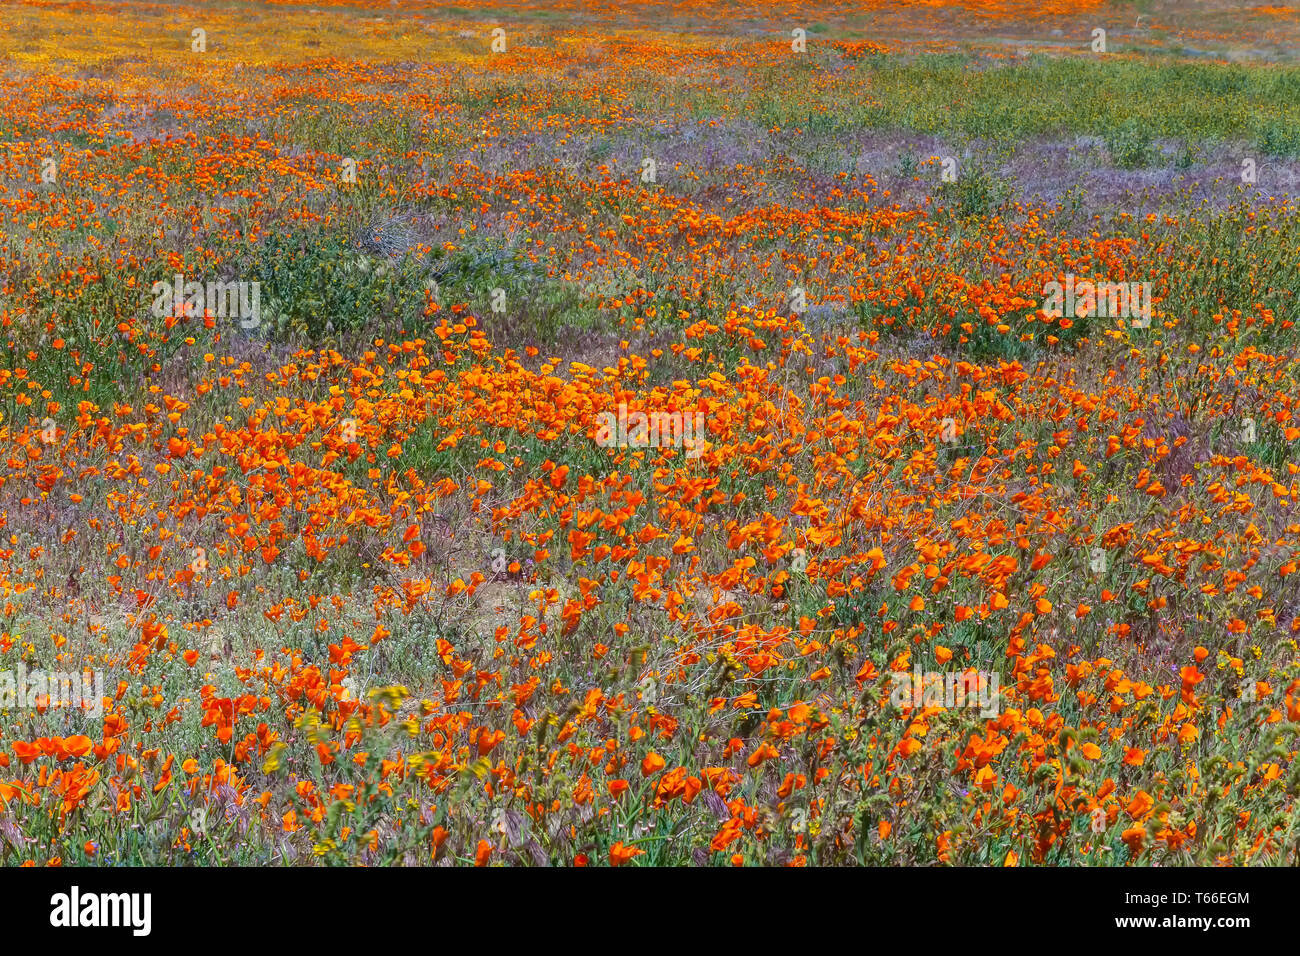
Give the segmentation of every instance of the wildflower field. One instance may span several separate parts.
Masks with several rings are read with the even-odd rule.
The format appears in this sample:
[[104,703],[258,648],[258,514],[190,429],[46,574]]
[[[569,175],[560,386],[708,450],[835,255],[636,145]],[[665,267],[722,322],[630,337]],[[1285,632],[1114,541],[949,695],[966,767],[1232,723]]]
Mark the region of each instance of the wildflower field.
[[1300,864],[1300,12],[1269,0],[812,0],[442,2],[14,0],[0,5],[0,851],[5,865],[1151,866]]

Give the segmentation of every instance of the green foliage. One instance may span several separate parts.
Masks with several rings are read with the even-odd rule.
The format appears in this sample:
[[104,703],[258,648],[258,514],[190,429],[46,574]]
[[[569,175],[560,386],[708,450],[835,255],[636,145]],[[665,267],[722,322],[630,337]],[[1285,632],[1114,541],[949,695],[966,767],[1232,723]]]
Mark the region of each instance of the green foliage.
[[372,324],[413,321],[429,303],[434,276],[427,265],[405,255],[395,261],[360,248],[338,234],[303,232],[269,236],[259,249],[257,275],[262,284],[262,320],[270,335],[305,335],[318,338],[332,330],[356,330]]
[[1259,149],[1269,156],[1282,157],[1300,156],[1300,123],[1271,120],[1263,125],[1257,134],[1256,143]]
[[955,182],[943,183],[940,190],[941,195],[949,203],[952,213],[958,218],[964,220],[986,219],[997,214],[1006,207],[1012,192],[1010,185],[985,166],[975,164],[970,164],[961,169]]
[[1120,169],[1135,169],[1147,167],[1153,163],[1158,153],[1153,143],[1150,130],[1135,121],[1129,121],[1118,127],[1108,127],[1103,136],[1113,164]]

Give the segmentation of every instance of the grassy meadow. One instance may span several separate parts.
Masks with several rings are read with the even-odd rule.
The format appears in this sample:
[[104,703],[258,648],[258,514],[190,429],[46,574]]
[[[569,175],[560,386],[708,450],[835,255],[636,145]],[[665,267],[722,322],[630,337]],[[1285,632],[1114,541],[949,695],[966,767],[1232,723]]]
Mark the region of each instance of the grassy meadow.
[[1295,865],[1300,860],[1300,12],[1227,0],[639,3],[629,10],[572,0],[503,2],[20,0],[0,6],[0,857],[5,865],[1024,866]]

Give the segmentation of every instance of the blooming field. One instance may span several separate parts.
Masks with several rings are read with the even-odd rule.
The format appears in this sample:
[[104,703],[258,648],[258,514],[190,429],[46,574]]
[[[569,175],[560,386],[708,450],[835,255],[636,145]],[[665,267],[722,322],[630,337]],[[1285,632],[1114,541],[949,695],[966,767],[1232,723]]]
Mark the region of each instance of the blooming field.
[[1300,857],[1300,306],[1300,16],[1288,7],[1231,3],[911,2],[608,4],[547,0],[494,9],[371,0],[187,4],[30,0],[0,6],[0,859],[15,864],[1024,865],[1294,864]]

